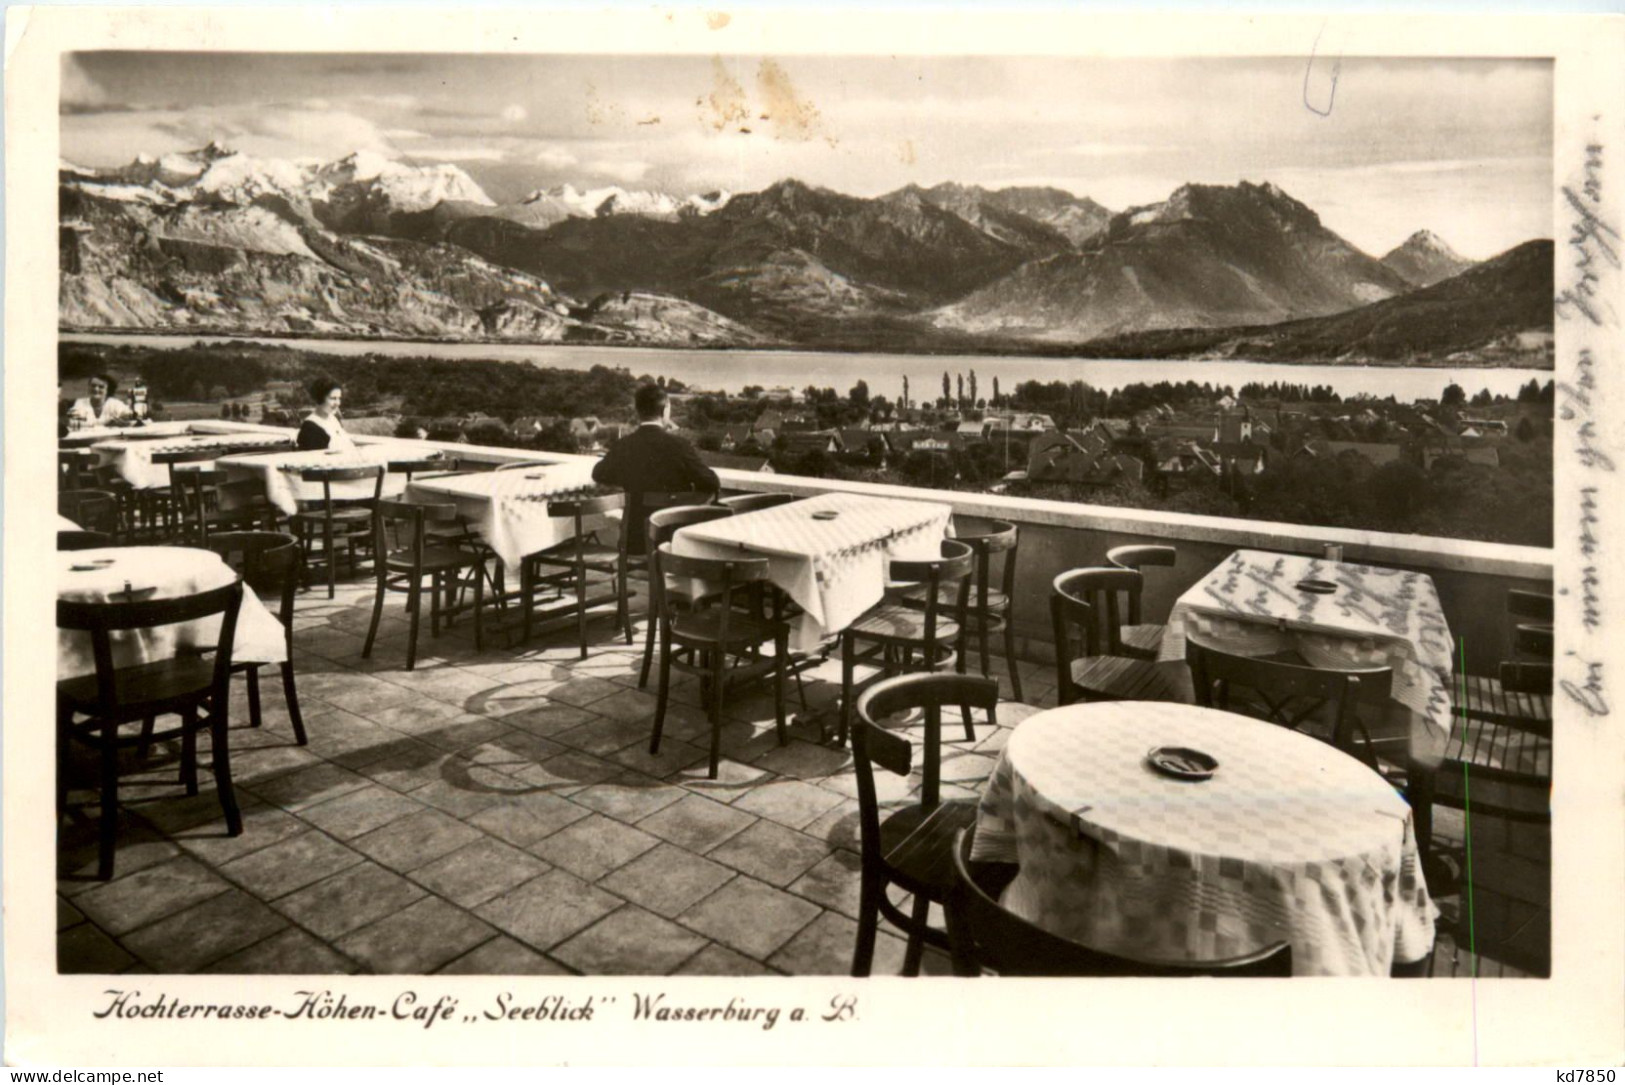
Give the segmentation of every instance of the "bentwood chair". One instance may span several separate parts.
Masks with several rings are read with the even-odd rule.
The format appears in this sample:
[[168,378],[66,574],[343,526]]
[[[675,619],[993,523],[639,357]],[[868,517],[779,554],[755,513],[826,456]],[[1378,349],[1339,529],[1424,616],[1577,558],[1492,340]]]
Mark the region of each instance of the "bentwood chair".
[[[1156,660],[1165,628],[1165,623],[1143,621],[1140,592],[1135,592],[1128,597],[1128,611],[1119,632],[1123,654],[1136,658]],[[1177,548],[1164,545],[1126,545],[1109,549],[1106,556],[1109,564],[1143,573],[1146,567],[1173,567],[1177,560]]]
[[[276,600],[276,615],[284,630],[287,659],[279,665],[285,702],[297,745],[307,745],[307,739],[298,698],[294,666],[293,624],[295,595],[302,559],[297,538],[288,534],[266,531],[221,531],[208,536],[207,547],[239,570],[245,582],[266,602]],[[262,726],[259,678],[260,662],[238,663],[234,669],[246,673],[250,727]]]
[[[243,591],[241,581],[182,598],[130,602],[94,603],[58,600],[57,629],[89,634],[95,661],[95,673],[57,682],[57,801],[59,812],[67,810],[70,746],[76,741],[95,751],[100,761],[100,828],[98,878],[108,881],[113,873],[117,828],[119,750],[177,736],[182,739],[181,780],[189,795],[197,795],[196,736],[206,727],[210,731],[213,775],[230,835],[241,835],[242,823],[231,780],[227,725],[234,635]],[[134,666],[114,667],[113,635],[205,620],[219,620],[218,637],[211,657],[190,652]],[[179,726],[162,732],[123,733],[126,725],[172,714],[180,716]]]
[[[715,503],[715,491],[627,491],[625,511],[621,522],[616,565],[617,591],[622,600],[629,599],[629,581],[631,573],[649,568],[648,556],[652,551],[648,541],[648,518],[654,513],[669,508],[709,505]],[[629,608],[621,612],[620,618],[628,645],[634,641]]]
[[[655,611],[660,628],[660,653],[657,705],[650,747],[651,755],[657,754],[669,701],[671,670],[698,676],[710,724],[709,777],[716,780],[719,771],[722,718],[728,687],[743,678],[760,676],[729,665],[731,660],[764,664],[760,649],[771,642],[774,652],[772,665],[776,731],[780,745],[785,745],[785,685],[789,664],[789,629],[774,591],[775,606],[771,617],[759,617],[736,606],[754,585],[768,583],[770,565],[766,557],[715,559],[676,556],[668,542],[659,545],[651,565],[651,584],[657,598]],[[684,609],[678,610],[666,597],[666,577],[685,579],[697,585]]]
[[[555,498],[547,503],[547,516],[571,520],[573,533],[567,541],[540,553],[526,556],[519,569],[522,637],[528,641],[537,622],[538,602],[551,602],[564,606],[563,612],[575,620],[580,658],[588,658],[587,625],[591,610],[613,601],[617,626],[630,621],[625,578],[621,575],[623,548],[602,543],[589,523],[627,506],[625,493],[601,493],[597,494]],[[609,595],[603,594],[602,583],[610,583]]]
[[[964,661],[960,649],[975,553],[965,542],[943,539],[939,558],[927,560],[891,560],[888,564],[888,581],[900,587],[858,618],[841,632],[842,694],[838,743],[846,743],[855,688],[855,669],[859,664],[878,663],[882,674],[953,669],[963,673]],[[975,739],[974,724],[967,704],[962,707],[966,739]]]
[[661,545],[670,541],[678,530],[689,525],[731,517],[736,511],[724,503],[713,505],[671,508],[653,513],[648,517],[647,538],[649,550],[650,615],[647,625],[643,660],[640,672],[639,687],[646,688],[654,660],[660,621],[659,611],[662,605],[678,610],[686,609],[692,601],[686,588],[665,584],[660,578],[658,550]]
[[1233,977],[1284,978],[1292,975],[1291,944],[1279,941],[1248,954],[1220,960],[1191,961],[1134,959],[1096,950],[1045,930],[1008,910],[998,899],[1019,870],[1014,864],[975,862],[971,858],[975,829],[961,829],[952,848],[954,882],[945,908],[956,976],[979,977],[984,969],[1005,977]]
[[[356,547],[372,542],[373,511],[381,499],[385,468],[381,465],[355,467],[309,468],[301,472],[301,481],[321,484],[321,499],[300,502],[301,510],[289,517],[289,526],[298,537],[304,552],[307,578],[310,563],[317,560],[324,567],[329,598],[335,598],[340,543],[346,548],[349,566],[353,573],[357,566]],[[371,497],[352,498],[334,497],[333,485],[353,482],[364,483],[368,480],[373,482]]]
[[[862,866],[858,927],[851,975],[869,976],[881,916],[908,934],[903,974],[918,976],[925,944],[949,948],[948,932],[929,926],[930,904],[946,905],[953,883],[952,849],[957,833],[975,823],[978,804],[969,800],[941,799],[942,708],[947,705],[995,710],[999,686],[991,679],[965,675],[924,673],[891,677],[869,687],[860,697],[851,738],[858,791]],[[888,810],[882,818],[874,774],[876,766],[906,779],[916,768],[914,745],[898,729],[923,727],[923,746],[918,763],[922,779],[917,802]],[[913,895],[912,913],[905,913],[887,894],[893,886]],[[923,720],[914,714],[923,708]]]
[[71,520],[82,529],[116,536],[120,528],[119,508],[117,496],[109,491],[97,489],[59,490],[57,499],[59,515]]
[[196,545],[208,546],[211,536],[216,533],[274,529],[276,521],[276,509],[269,503],[260,480],[252,478],[231,480],[225,471],[182,467],[172,471],[172,487],[180,495],[187,519],[185,537]]
[[716,504],[730,509],[735,513],[753,512],[778,507],[801,499],[795,494],[780,492],[752,493],[742,494],[718,500]]
[[1379,704],[1388,698],[1392,682],[1392,669],[1385,667],[1338,669],[1316,667],[1293,661],[1236,655],[1192,636],[1187,639],[1187,655],[1198,705],[1250,716],[1315,735],[1379,769],[1378,747],[1357,714],[1359,703]]
[[[981,530],[955,530],[953,538],[971,547],[975,558],[966,613],[967,632],[977,637],[982,675],[990,676],[989,633],[1002,632],[1006,662],[1014,699],[1019,702],[1023,697],[1015,643],[1013,605],[1019,531],[1016,524],[994,520]],[[952,605],[955,585],[944,590],[943,605]],[[999,560],[995,578],[994,557]]]
[[1142,585],[1141,573],[1119,568],[1085,568],[1062,573],[1053,581],[1050,600],[1057,670],[1058,701],[1063,705],[1082,700],[1183,700],[1180,690],[1164,670],[1151,660],[1131,657],[1124,653],[1121,635],[1121,616],[1135,605],[1131,602]]
[[[373,545],[376,588],[371,620],[363,648],[363,658],[370,658],[388,592],[406,593],[409,622],[406,670],[414,670],[425,576],[430,580],[429,588],[431,636],[439,636],[442,615],[448,619],[461,607],[441,601],[450,598],[463,573],[470,572],[474,590],[473,613],[476,650],[483,650],[482,608],[484,579],[477,571],[478,556],[453,547],[432,543],[427,536],[426,524],[454,520],[457,514],[454,503],[422,504],[379,499],[373,510]],[[392,549],[389,541],[391,534],[405,534],[406,544]]]

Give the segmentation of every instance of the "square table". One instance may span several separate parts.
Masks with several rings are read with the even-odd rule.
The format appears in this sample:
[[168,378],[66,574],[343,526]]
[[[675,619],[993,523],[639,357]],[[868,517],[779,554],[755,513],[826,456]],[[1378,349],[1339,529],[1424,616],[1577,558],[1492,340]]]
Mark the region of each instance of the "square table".
[[[455,502],[460,516],[476,527],[484,542],[499,556],[507,569],[517,571],[524,558],[574,538],[574,518],[548,516],[548,502],[595,489],[591,461],[568,461],[550,466],[415,479],[408,490],[408,499],[421,502]],[[613,521],[608,516],[584,519],[583,530],[602,528]]]
[[[322,483],[303,481],[302,471],[314,468],[348,468],[386,466],[393,460],[422,460],[422,449],[405,445],[378,444],[358,446],[352,450],[280,451],[224,455],[215,461],[215,467],[226,472],[228,479],[255,478],[262,482],[267,500],[281,512],[290,516],[299,512],[299,501],[320,501],[323,495]],[[360,500],[373,498],[374,484],[370,478],[332,483],[332,495],[337,500]],[[382,491],[383,497],[399,497],[405,490],[404,475],[385,474]]]
[[[1425,574],[1287,554],[1240,549],[1180,597],[1171,609],[1158,660],[1183,660],[1188,636],[1193,633],[1238,655],[1259,656],[1293,649],[1316,667],[1391,667],[1393,674],[1392,701],[1406,713],[1411,758],[1420,765],[1438,765],[1452,728],[1451,687],[1453,643],[1432,579]],[[1325,594],[1302,590],[1297,585],[1315,580],[1333,588]]]
[[[1159,702],[1109,702],[1071,705],[1033,715],[1014,728],[979,803],[972,859],[1019,863],[1019,872],[1002,897],[1005,907],[1038,926],[1096,949],[1141,959],[1214,960],[1251,953],[1283,939],[1291,943],[1294,975],[1389,975],[1394,964],[1422,961],[1432,949],[1437,911],[1425,883],[1411,809],[1376,772],[1331,745],[1284,727],[1196,706]],[[1149,751],[1161,745],[1198,749],[1219,763],[1210,780],[1166,776],[1149,765]]]
[[941,557],[940,543],[948,532],[953,508],[943,503],[885,498],[837,492],[679,529],[672,540],[672,552],[680,556],[723,559],[749,554],[768,557],[770,579],[804,611],[792,621],[791,649],[810,653],[825,639],[845,628],[884,597],[888,560],[934,560]]
[[[150,489],[170,486],[171,477],[168,465],[153,463],[153,457],[156,453],[210,450],[223,456],[235,451],[262,450],[289,444],[288,439],[265,434],[197,434],[161,439],[117,439],[98,442],[92,446],[102,464],[113,464],[124,480],[134,489]],[[196,466],[206,466],[202,461]]]
[[[61,552],[56,555],[56,582],[58,599],[82,602],[120,602],[127,587],[135,590],[140,600],[176,598],[222,587],[234,581],[238,575],[216,552],[190,547],[161,546],[157,547],[120,547]],[[173,657],[182,648],[213,648],[218,641],[220,617],[195,622],[113,634],[112,641],[115,667],[130,667]],[[233,644],[233,662],[281,663],[287,660],[284,626],[245,584]],[[59,630],[57,634],[58,680],[95,673],[90,633]]]

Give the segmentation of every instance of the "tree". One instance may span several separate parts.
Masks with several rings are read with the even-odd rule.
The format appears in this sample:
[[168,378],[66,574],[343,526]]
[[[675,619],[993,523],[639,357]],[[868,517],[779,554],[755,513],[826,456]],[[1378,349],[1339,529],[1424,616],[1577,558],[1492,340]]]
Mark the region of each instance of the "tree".
[[[1521,416],[1515,430],[1515,437],[1521,442],[1527,442],[1533,440],[1536,435],[1535,429],[1528,416]],[[1538,387],[1536,393],[1538,397]]]
[[944,370],[942,378],[942,404],[945,408],[951,401],[952,395],[952,387],[948,371]]
[[849,401],[854,408],[867,409],[870,399],[869,389],[866,381],[860,379],[849,391]]
[[906,410],[909,405],[909,400],[910,392],[908,375],[903,376],[902,400],[901,407]]
[[1460,406],[1466,402],[1466,393],[1461,386],[1452,382],[1443,391],[1440,401],[1442,406]]
[[743,398],[754,400],[760,397],[764,390],[762,386],[758,385],[747,385],[742,389],[741,394]]
[[998,375],[993,376],[992,393],[992,403],[995,408],[1001,407],[1001,396]]
[[963,374],[957,374],[957,402],[962,408],[965,402],[965,386]]
[[969,372],[969,398],[973,405],[978,400],[977,385],[977,378],[974,368]]

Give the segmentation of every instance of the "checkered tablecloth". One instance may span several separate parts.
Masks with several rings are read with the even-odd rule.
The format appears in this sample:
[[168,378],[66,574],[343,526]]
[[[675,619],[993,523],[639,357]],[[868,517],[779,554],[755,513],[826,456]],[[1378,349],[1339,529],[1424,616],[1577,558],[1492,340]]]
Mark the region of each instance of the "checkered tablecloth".
[[[83,602],[123,602],[126,586],[135,590],[137,600],[176,598],[224,586],[236,579],[236,573],[213,551],[185,547],[119,547],[57,553],[56,558],[57,594],[60,599]],[[134,666],[173,657],[181,648],[212,647],[218,642],[220,618],[111,635],[115,667]],[[287,659],[284,628],[251,590],[245,586],[233,644],[233,662],[281,663]],[[95,665],[90,634],[58,630],[58,680],[95,672]]]
[[[550,466],[433,478],[414,482],[407,493],[410,500],[425,502],[456,502],[460,516],[466,517],[509,570],[517,570],[522,559],[573,538],[574,519],[548,516],[548,501],[593,490],[592,461],[571,461]],[[606,528],[612,521],[607,517],[595,517],[583,522],[584,531]]]
[[[324,486],[319,482],[305,482],[301,476],[303,471],[313,468],[346,468],[384,466],[394,460],[420,460],[424,452],[416,446],[377,444],[360,446],[351,450],[279,451],[259,454],[225,455],[216,460],[214,466],[225,471],[230,479],[250,477],[259,479],[271,504],[287,516],[298,512],[300,501],[321,501]],[[370,499],[374,492],[374,482],[368,479],[331,483],[334,500]],[[383,482],[382,497],[399,497],[405,490],[405,475],[386,473]]]
[[[123,479],[136,489],[148,489],[170,485],[169,465],[153,463],[154,454],[165,452],[212,450],[224,457],[235,451],[263,449],[280,441],[275,435],[246,433],[242,434],[191,435],[155,440],[114,440],[99,442],[91,446],[102,464],[113,464]],[[197,466],[208,466],[207,462],[200,462]]]
[[[1019,863],[1020,872],[1005,894],[1005,906],[1044,928],[1096,948],[1144,958],[1200,960],[1235,956],[1287,939],[1293,947],[1295,975],[1388,975],[1394,961],[1419,961],[1431,950],[1436,909],[1422,877],[1409,807],[1378,774],[1328,744],[1285,728],[1223,712],[1172,703],[1117,702],[1067,706],[1035,715],[1017,726],[992,775],[979,807],[974,858]],[[1146,754],[1157,746],[1181,746],[1205,751],[1220,763],[1212,779],[1198,782],[1167,778],[1149,767]]]
[[[680,529],[673,539],[672,551],[681,556],[733,559],[745,554],[769,557],[771,580],[804,610],[792,627],[792,649],[809,652],[823,639],[843,629],[884,596],[887,560],[929,560],[941,557],[940,544],[948,530],[952,509],[948,504],[881,498],[845,493],[829,493],[808,499]],[[834,518],[815,518],[815,514],[832,512]]]
[[[1158,656],[1163,660],[1184,659],[1187,636],[1193,633],[1236,654],[1258,656],[1294,649],[1315,667],[1392,667],[1392,700],[1407,713],[1411,755],[1424,765],[1439,763],[1453,724],[1450,697],[1453,643],[1434,584],[1426,574],[1283,554],[1240,550],[1175,601]],[[1297,583],[1317,579],[1337,586],[1331,595],[1297,590]]]

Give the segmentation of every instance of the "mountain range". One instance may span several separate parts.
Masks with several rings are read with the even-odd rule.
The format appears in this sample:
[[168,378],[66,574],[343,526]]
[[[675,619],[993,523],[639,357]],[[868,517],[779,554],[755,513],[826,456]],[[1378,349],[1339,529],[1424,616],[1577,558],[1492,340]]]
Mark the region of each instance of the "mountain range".
[[[1426,229],[1377,259],[1327,229],[1314,211],[1273,184],[1183,185],[1162,202],[1118,211],[1056,188],[989,188],[949,183],[860,198],[786,179],[757,192],[680,195],[620,188],[536,190],[516,204],[497,204],[457,165],[407,163],[361,152],[330,162],[256,158],[213,145],[99,171],[60,163],[61,324],[70,327],[378,337],[589,341],[704,346],[794,345],[853,349],[1095,353],[1102,343],[1202,343],[1193,354],[1258,338],[1259,327],[1280,327],[1270,344],[1299,343],[1317,359],[1392,360],[1395,343],[1413,343],[1426,360],[1544,363],[1551,333],[1551,261],[1525,246],[1476,266]],[[1305,338],[1303,322],[1349,317]]]

